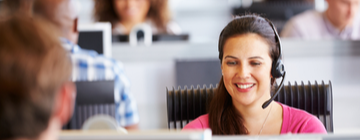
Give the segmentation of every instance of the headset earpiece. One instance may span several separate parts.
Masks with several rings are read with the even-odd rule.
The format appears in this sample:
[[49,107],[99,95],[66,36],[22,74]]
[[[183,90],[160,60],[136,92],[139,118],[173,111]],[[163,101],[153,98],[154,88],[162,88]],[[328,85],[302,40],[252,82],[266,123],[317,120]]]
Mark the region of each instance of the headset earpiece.
[[284,74],[284,64],[283,64],[281,59],[277,59],[276,62],[274,61],[272,66],[271,73],[272,77],[275,78],[279,78],[283,76]]
[[281,59],[282,55],[282,47],[279,35],[278,34],[274,25],[273,25],[271,21],[268,21],[272,28],[274,32],[275,36],[275,40],[277,41],[277,45],[279,53],[279,54],[275,60],[274,60],[272,64],[271,73],[272,77],[277,78],[279,78],[283,76],[285,72],[285,68],[283,63]]

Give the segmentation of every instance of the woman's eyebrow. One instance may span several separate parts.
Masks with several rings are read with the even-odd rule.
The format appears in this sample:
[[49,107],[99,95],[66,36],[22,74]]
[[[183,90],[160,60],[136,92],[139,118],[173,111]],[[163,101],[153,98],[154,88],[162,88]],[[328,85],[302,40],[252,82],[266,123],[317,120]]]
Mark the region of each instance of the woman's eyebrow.
[[[253,57],[249,57],[249,59],[262,59],[263,61],[263,58],[259,56],[251,56]],[[237,59],[238,59],[238,58],[234,56],[229,55],[224,58],[224,59],[228,58]]]
[[237,59],[239,59],[237,57],[229,55],[227,55],[224,59],[228,58]]
[[249,59],[262,59],[263,61],[263,58],[259,56],[252,56],[254,57],[249,57]]

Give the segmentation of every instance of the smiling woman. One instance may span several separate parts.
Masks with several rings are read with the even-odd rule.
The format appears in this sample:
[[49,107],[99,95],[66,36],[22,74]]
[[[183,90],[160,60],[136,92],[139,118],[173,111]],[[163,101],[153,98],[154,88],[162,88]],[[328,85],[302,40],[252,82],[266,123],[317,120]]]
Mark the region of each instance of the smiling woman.
[[280,52],[280,40],[276,31],[269,20],[256,15],[246,15],[237,17],[226,26],[222,31],[219,38],[219,58],[221,63],[222,77],[220,81],[215,95],[209,107],[209,114],[203,115],[186,125],[183,129],[198,129],[211,128],[214,135],[230,135],[237,134],[260,135],[271,135],[291,133],[326,133],[324,126],[316,117],[304,111],[286,106],[280,103],[270,101],[269,105],[263,108],[263,104],[271,98],[272,87],[274,86],[276,78],[280,77],[276,71],[278,68],[281,57]]
[[[271,79],[270,73],[272,64],[272,60],[269,54],[269,46],[266,42],[260,35],[253,33],[249,33],[247,34],[241,35],[229,38],[226,42],[223,49],[224,53],[224,58],[221,65],[222,70],[223,74],[224,84],[227,90],[232,98],[233,103],[235,107],[249,106],[261,104],[270,98],[270,94],[264,94],[266,93],[270,93],[270,87],[269,87]],[[238,108],[236,109],[240,110],[243,108]]]

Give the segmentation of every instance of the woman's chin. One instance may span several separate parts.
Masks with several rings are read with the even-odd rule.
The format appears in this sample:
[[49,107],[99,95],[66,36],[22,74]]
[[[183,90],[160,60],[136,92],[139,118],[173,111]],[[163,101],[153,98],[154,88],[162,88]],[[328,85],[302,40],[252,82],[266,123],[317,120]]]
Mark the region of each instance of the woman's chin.
[[[255,101],[254,97],[246,97],[248,98],[244,97],[240,98],[242,97],[238,98],[239,99],[235,100],[235,105],[248,106],[249,106],[255,103]],[[234,103],[234,100],[233,101]]]

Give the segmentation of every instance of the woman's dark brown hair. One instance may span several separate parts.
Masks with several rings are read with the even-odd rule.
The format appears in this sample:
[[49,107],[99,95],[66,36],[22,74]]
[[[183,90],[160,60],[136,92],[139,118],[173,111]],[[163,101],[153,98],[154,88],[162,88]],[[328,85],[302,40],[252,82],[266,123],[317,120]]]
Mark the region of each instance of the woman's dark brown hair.
[[[148,12],[147,17],[148,18],[154,23],[161,33],[165,33],[166,31],[166,25],[169,21],[170,19],[170,12],[168,8],[168,1],[166,0],[150,0],[150,8]],[[94,0],[95,4],[94,15],[94,19],[97,21],[110,22],[113,26],[117,21],[118,23],[121,19],[115,11],[114,6],[114,0]]]
[[[209,107],[209,124],[213,134],[216,135],[225,135],[244,134],[248,134],[248,130],[243,123],[243,119],[241,115],[235,108],[232,103],[232,99],[225,87],[224,82],[222,77],[218,86],[217,91]],[[222,31],[219,38],[219,42],[218,46],[219,56],[220,61],[222,64],[223,55],[223,51],[225,42],[230,38],[235,36],[250,33],[254,33],[259,35],[266,40],[270,47],[270,57],[274,60],[278,57],[279,53],[279,49],[278,49],[274,31],[271,26],[269,20],[261,17],[257,15],[246,15],[237,17],[228,24]],[[275,82],[275,79],[271,79],[272,86]]]

